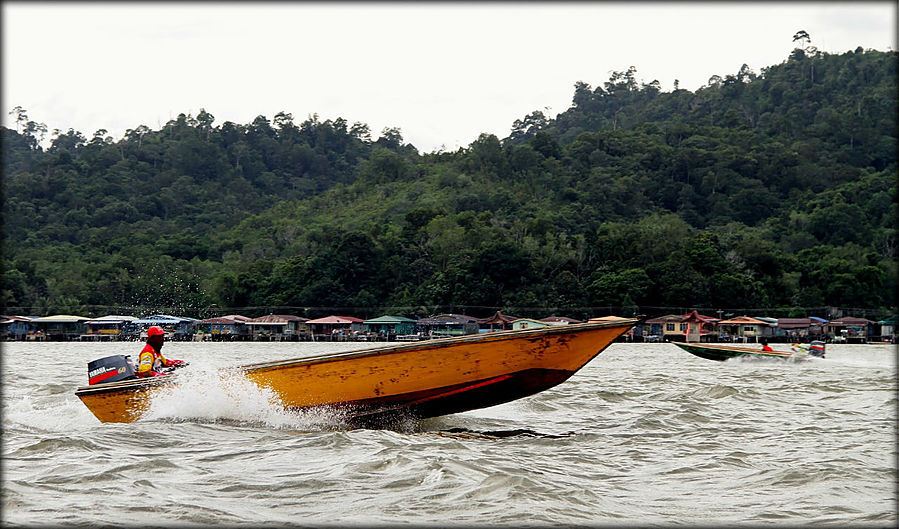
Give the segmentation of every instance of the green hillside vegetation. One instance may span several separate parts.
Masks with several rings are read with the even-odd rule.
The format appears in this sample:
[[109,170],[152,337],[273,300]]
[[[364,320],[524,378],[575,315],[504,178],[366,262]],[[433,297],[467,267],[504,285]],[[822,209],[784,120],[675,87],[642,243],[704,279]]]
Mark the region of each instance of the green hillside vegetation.
[[286,308],[310,317],[341,311],[370,318],[387,312],[420,315],[447,310],[484,316],[497,308],[522,316],[666,313],[681,306],[784,316],[818,314],[829,305],[881,315],[896,311],[896,53],[859,49],[838,56],[798,47],[784,62],[755,73],[746,66],[699,89],[662,92],[658,82],[638,83],[636,68],[614,73],[602,88],[576,82],[571,108],[552,119],[536,111],[515,122],[507,139],[485,134],[457,152],[421,153],[395,129],[385,129],[375,141],[366,124],[312,117],[298,125],[286,111],[248,124],[216,123],[213,114],[181,115],[156,131],[140,125],[116,142],[101,129],[90,139],[76,131],[55,131],[46,150],[40,144],[48,129],[17,106],[18,130],[4,129],[3,313],[39,314],[58,313],[97,314],[157,311],[202,317],[231,312],[258,315]]

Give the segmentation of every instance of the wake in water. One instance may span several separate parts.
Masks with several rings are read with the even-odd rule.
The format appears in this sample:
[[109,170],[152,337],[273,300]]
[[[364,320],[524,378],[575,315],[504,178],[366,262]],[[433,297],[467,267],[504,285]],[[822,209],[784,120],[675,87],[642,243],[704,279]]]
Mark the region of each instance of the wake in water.
[[307,410],[287,410],[279,397],[271,388],[262,387],[245,377],[238,369],[222,369],[213,365],[192,363],[189,371],[177,373],[178,383],[155,391],[147,409],[141,415],[141,420],[196,421],[205,422],[234,422],[288,429],[332,429],[345,423],[344,415],[340,410],[319,408]]
[[742,364],[769,364],[774,365],[797,364],[809,367],[822,367],[827,368],[838,367],[884,369],[896,369],[896,355],[892,357],[893,362],[883,363],[884,358],[849,357],[845,356],[820,358],[812,356],[798,356],[782,358],[745,355],[726,360],[725,363]]
[[551,439],[560,439],[574,436],[576,432],[569,432],[559,435],[542,433],[529,429],[494,430],[486,431],[479,431],[461,427],[453,427],[446,430],[440,430],[435,433],[441,436],[459,439],[498,439],[514,437],[520,437],[525,438],[529,437]]
[[[260,386],[247,378],[238,369],[223,369],[207,364],[192,364],[190,370],[177,373],[178,383],[158,389],[141,415],[140,421],[199,422],[232,423],[282,429],[294,429],[308,431],[328,431],[360,428],[396,431],[400,433],[412,433],[420,431],[421,420],[400,410],[385,417],[378,417],[371,422],[366,421],[364,416],[354,416],[351,409],[317,407],[304,410],[287,409],[277,394],[270,388]],[[525,435],[553,437],[528,430],[490,431],[483,432],[463,429],[449,429],[446,434],[479,436],[497,438]]]
[[3,404],[3,425],[7,432],[19,429],[39,432],[62,431],[73,431],[86,426],[92,426],[98,423],[96,419],[76,397],[69,397],[62,400],[58,398],[49,399],[26,395],[17,397],[5,397]]
[[760,363],[789,364],[800,364],[815,363],[827,360],[811,356],[806,356],[800,355],[789,357],[780,357],[753,355],[744,355],[724,360],[728,363]]

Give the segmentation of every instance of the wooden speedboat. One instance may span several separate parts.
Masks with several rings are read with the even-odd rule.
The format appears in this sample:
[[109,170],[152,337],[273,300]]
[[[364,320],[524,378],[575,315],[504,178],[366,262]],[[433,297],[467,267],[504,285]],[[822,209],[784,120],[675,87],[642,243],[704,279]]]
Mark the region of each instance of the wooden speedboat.
[[[416,418],[426,418],[492,406],[525,397],[553,387],[568,379],[639,320],[629,319],[615,322],[576,324],[463,336],[241,366],[236,369],[261,387],[270,388],[287,409],[338,408],[348,421],[372,425],[399,415]],[[75,393],[101,422],[131,422],[139,419],[158,388],[180,383],[177,375],[96,384],[77,388]]]
[[713,344],[694,343],[672,342],[673,344],[690,353],[702,358],[719,361],[723,361],[734,358],[741,357],[790,359],[805,359],[811,357],[824,358],[824,342],[813,342],[809,345],[797,344],[792,344],[790,351],[762,351],[760,346],[754,348]]

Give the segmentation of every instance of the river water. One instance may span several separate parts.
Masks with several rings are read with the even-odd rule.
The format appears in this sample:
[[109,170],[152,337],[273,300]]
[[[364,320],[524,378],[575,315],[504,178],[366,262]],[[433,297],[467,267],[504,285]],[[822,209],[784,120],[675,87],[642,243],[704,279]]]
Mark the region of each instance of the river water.
[[86,362],[105,355],[138,353],[141,343],[5,343],[2,347],[3,386],[2,517],[5,526],[232,526],[559,525],[843,525],[896,527],[897,521],[897,353],[894,345],[827,345],[827,358],[804,362],[735,360],[719,363],[695,357],[669,344],[614,344],[565,383],[537,395],[501,406],[404,424],[390,430],[351,429],[326,414],[290,414],[278,408],[272,397],[243,379],[219,376],[216,367],[290,358],[361,347],[345,343],[168,343],[163,352],[192,364],[178,373],[190,386],[159,397],[143,420],[130,424],[100,424],[73,394],[76,387],[86,384]]

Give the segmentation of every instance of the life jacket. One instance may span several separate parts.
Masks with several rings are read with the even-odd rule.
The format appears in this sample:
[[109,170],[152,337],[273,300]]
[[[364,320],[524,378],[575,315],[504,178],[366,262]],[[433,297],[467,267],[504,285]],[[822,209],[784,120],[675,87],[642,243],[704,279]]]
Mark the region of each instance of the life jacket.
[[158,371],[166,365],[167,361],[160,351],[153,347],[151,344],[147,343],[139,354],[138,363],[138,376],[141,377],[148,375],[150,371]]

